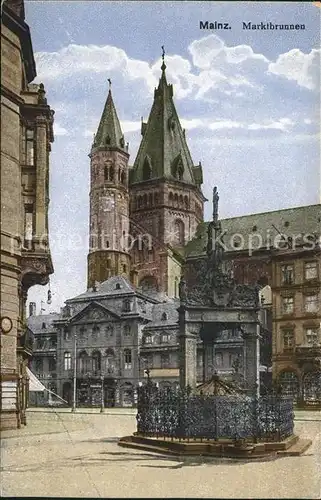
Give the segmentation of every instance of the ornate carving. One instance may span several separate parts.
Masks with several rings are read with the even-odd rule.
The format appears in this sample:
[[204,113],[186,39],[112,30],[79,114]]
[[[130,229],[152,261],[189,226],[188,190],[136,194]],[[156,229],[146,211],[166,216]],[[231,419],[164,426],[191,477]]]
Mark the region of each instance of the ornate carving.
[[244,285],[236,285],[230,296],[230,299],[228,305],[234,307],[259,307],[259,293],[260,287],[257,285]]

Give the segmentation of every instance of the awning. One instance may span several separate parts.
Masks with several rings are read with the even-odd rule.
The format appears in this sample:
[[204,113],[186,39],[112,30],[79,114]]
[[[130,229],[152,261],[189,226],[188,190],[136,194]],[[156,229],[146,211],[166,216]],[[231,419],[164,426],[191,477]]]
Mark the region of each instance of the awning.
[[26,368],[28,379],[29,377],[29,391],[36,392],[42,392],[48,389],[46,389],[46,388],[39,380],[31,371],[28,367]]

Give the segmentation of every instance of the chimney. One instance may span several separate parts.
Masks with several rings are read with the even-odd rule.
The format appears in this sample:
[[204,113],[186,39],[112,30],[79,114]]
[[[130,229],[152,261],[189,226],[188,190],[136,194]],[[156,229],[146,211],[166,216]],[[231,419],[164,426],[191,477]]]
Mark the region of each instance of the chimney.
[[34,302],[30,302],[29,305],[29,316],[35,316],[36,314],[36,303]]

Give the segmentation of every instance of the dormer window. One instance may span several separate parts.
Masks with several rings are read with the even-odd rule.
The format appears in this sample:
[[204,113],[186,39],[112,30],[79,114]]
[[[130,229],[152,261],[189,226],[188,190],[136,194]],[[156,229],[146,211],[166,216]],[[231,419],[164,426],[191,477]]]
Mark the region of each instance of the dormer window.
[[42,329],[46,329],[46,325],[43,321],[42,325]]
[[162,314],[161,320],[164,321],[165,321],[169,318],[167,318],[167,315],[164,311]]
[[120,283],[116,283],[115,288],[117,290],[121,289],[121,287]]
[[109,135],[109,133],[106,137],[105,141],[106,145],[110,145],[111,141],[111,139]]

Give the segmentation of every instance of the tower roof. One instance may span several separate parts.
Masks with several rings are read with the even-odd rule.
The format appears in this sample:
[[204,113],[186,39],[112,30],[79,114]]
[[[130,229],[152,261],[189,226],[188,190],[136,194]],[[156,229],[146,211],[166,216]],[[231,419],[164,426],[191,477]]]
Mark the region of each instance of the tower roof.
[[107,98],[95,138],[94,137],[93,147],[103,147],[112,148],[116,147],[127,151],[124,138],[113,100],[111,91],[110,87]]
[[161,67],[162,72],[158,87],[154,92],[154,100],[150,114],[147,123],[142,122],[142,139],[138,153],[131,174],[131,184],[145,180],[159,178],[176,179],[199,186],[202,184],[202,169],[200,165],[195,168],[185,139],[185,132],[182,128],[179,119],[173,100],[173,86],[167,83],[166,74],[166,66],[163,53],[163,63]]

